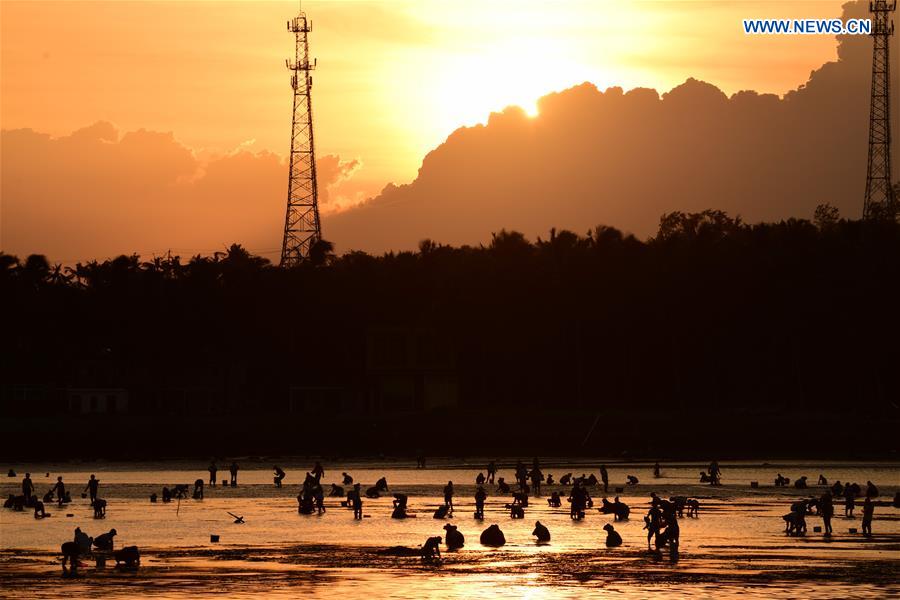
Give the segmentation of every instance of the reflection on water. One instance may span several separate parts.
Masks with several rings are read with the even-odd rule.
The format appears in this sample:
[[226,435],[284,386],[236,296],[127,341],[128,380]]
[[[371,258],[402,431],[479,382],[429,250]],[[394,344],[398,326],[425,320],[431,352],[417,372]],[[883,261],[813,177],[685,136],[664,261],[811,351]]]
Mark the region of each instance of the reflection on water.
[[[323,597],[371,596],[464,598],[489,596],[538,598],[580,595],[589,590],[600,595],[641,597],[656,591],[677,591],[678,596],[707,597],[712,594],[878,597],[899,593],[896,582],[900,556],[900,511],[878,506],[871,540],[848,532],[861,522],[838,517],[834,521],[835,535],[829,539],[812,531],[821,521],[815,516],[808,517],[809,533],[802,537],[786,537],[781,518],[795,497],[821,494],[821,489],[772,488],[775,473],[816,480],[821,471],[831,481],[876,482],[885,501],[900,487],[900,467],[896,464],[723,464],[725,486],[713,488],[696,483],[701,465],[664,465],[662,478],[653,479],[650,465],[615,465],[610,468],[611,487],[623,486],[627,474],[635,474],[642,482],[619,495],[632,509],[632,519],[615,525],[626,541],[622,549],[606,550],[602,526],[612,519],[593,510],[582,523],[569,520],[567,506],[551,509],[545,499],[551,489],[566,493],[559,485],[543,491],[545,498],[533,498],[524,520],[512,520],[503,505],[510,499],[498,496],[491,485],[484,523],[473,518],[474,478],[483,463],[446,465],[421,471],[396,464],[326,465],[325,483],[339,482],[343,470],[367,486],[384,474],[392,491],[410,493],[410,507],[417,519],[391,520],[391,495],[363,501],[367,518],[357,522],[337,499],[328,499],[325,516],[299,516],[295,496],[307,465],[288,464],[284,489],[274,488],[270,464],[243,462],[239,488],[207,488],[205,500],[150,504],[149,493],[205,476],[205,465],[157,464],[100,467],[15,466],[20,476],[29,468],[41,494],[61,473],[76,499],[69,508],[48,507],[55,515],[39,522],[28,513],[0,512],[0,584],[8,590],[58,597],[60,584],[70,595],[101,591],[105,597],[133,597],[137,588],[157,596],[180,597],[219,590],[230,597],[295,596],[311,589]],[[113,527],[118,530],[117,546],[139,545],[145,556],[138,574],[86,568],[80,581],[61,581],[56,551],[78,525],[94,536]],[[681,520],[681,559],[676,563],[648,551],[643,523],[651,490],[663,495],[686,495],[701,499],[700,518]],[[377,550],[396,545],[419,546],[427,536],[441,535],[443,522],[430,517],[448,479],[457,487],[455,523],[466,537],[465,549],[445,555],[441,565],[423,564],[419,559],[385,556]],[[101,496],[109,500],[108,518],[94,521],[87,501],[77,497],[91,472],[101,480]],[[500,550],[478,545],[480,531],[493,522],[501,526],[509,543]],[[564,466],[544,465],[544,473],[596,473],[598,465],[566,461]],[[548,525],[553,539],[549,545],[536,546],[530,534],[536,519]],[[21,477],[3,481],[0,490],[4,495],[17,490]],[[244,516],[246,524],[234,525],[228,511]],[[219,534],[221,543],[210,544],[210,534]],[[750,489],[749,481],[760,481],[760,489]],[[513,480],[508,467],[499,473]]]

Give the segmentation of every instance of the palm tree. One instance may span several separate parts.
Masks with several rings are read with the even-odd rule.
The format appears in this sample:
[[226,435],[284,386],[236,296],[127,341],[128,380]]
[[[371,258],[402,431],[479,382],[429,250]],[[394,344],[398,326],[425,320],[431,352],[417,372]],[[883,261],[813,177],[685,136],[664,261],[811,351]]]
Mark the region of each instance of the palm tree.
[[333,243],[323,239],[316,239],[310,247],[308,260],[314,267],[323,266],[331,263],[335,257]]

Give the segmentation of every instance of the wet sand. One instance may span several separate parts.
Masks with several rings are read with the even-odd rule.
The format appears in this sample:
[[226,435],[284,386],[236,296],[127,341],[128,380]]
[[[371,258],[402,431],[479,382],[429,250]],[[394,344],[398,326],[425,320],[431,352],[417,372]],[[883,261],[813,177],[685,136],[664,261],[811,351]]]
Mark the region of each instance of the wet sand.
[[[615,465],[610,471],[612,482],[624,480],[624,473],[636,473],[642,482],[620,495],[632,509],[631,520],[614,524],[626,542],[622,548],[606,549],[601,527],[613,519],[592,509],[583,522],[571,522],[565,500],[561,509],[549,508],[545,499],[553,489],[565,497],[567,489],[554,485],[532,500],[523,520],[512,520],[503,506],[509,499],[490,492],[484,522],[473,519],[471,499],[477,467],[448,463],[421,471],[394,464],[326,465],[325,483],[337,480],[344,469],[371,486],[376,474],[387,473],[390,490],[408,493],[416,519],[390,520],[391,496],[363,502],[369,518],[356,522],[337,499],[328,499],[324,516],[298,515],[295,498],[302,473],[288,463],[288,485],[279,490],[271,484],[271,470],[245,463],[239,488],[207,489],[206,500],[151,505],[146,498],[163,483],[191,483],[204,472],[165,465],[95,469],[102,482],[101,495],[110,502],[107,519],[93,520],[86,500],[80,498],[48,520],[35,521],[29,513],[0,512],[0,595],[7,597],[47,597],[72,596],[133,597],[138,594],[173,598],[217,593],[232,597],[295,597],[304,593],[327,598],[352,596],[414,598],[642,596],[662,591],[678,597],[747,596],[882,598],[900,595],[900,510],[878,506],[871,539],[848,532],[861,521],[842,518],[843,508],[837,504],[831,539],[812,531],[822,520],[809,515],[806,536],[785,536],[781,517],[795,498],[821,495],[823,489],[774,488],[766,474],[780,472],[788,476],[840,473],[863,485],[868,478],[879,484],[882,502],[890,499],[900,484],[900,466],[894,463],[810,465],[806,464],[723,464],[725,485],[716,488],[696,483],[697,465],[664,465],[663,478],[654,481],[647,465]],[[78,525],[94,536],[114,526],[119,532],[117,547],[136,544],[143,552],[139,571],[101,570],[86,562],[77,579],[62,579],[57,548]],[[651,490],[663,496],[685,495],[701,499],[700,518],[681,520],[681,553],[677,562],[647,549],[643,520]],[[388,556],[381,552],[392,545],[419,546],[428,535],[441,535],[444,522],[454,522],[467,538],[463,550],[444,553],[441,563],[425,563],[419,558]],[[443,521],[430,517],[446,479],[454,479],[458,507],[454,518]],[[505,531],[508,544],[497,550],[479,545],[479,532],[494,522]],[[535,519],[547,524],[553,536],[550,545],[536,545],[530,535]],[[83,467],[62,466],[61,471],[75,497],[80,491]],[[582,468],[544,467],[557,477],[568,470],[597,473],[596,462]],[[246,516],[246,525],[234,525],[225,510]],[[5,495],[19,483],[19,478],[0,486]],[[221,543],[210,544],[209,533],[221,534]],[[760,489],[749,489],[749,480],[760,480]],[[37,491],[42,491],[46,478],[40,473]],[[509,481],[513,473],[507,468],[500,471]]]

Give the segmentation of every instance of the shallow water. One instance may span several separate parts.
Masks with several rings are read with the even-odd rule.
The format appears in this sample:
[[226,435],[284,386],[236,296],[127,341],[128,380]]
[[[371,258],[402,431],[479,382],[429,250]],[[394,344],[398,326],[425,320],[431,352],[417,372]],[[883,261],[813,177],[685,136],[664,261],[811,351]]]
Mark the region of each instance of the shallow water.
[[[619,497],[633,509],[631,520],[614,524],[626,542],[622,549],[605,549],[602,526],[613,519],[592,509],[581,523],[569,520],[566,501],[560,509],[549,508],[545,499],[553,489],[567,496],[563,487],[543,488],[543,498],[532,498],[524,520],[512,520],[504,506],[510,499],[490,492],[484,522],[473,518],[474,478],[485,461],[439,461],[422,471],[402,462],[325,464],[324,483],[339,482],[342,470],[350,472],[365,487],[385,475],[391,491],[410,493],[410,507],[418,518],[390,520],[391,495],[363,502],[367,518],[357,522],[337,499],[326,499],[327,512],[321,516],[298,515],[296,497],[307,463],[281,462],[288,474],[283,489],[273,487],[271,463],[243,460],[237,488],[207,487],[205,500],[150,504],[148,495],[164,486],[206,479],[205,464],[184,463],[60,465],[13,465],[20,476],[0,483],[2,495],[18,490],[24,470],[30,470],[41,495],[61,474],[76,500],[66,508],[48,507],[54,517],[36,521],[30,513],[0,512],[0,594],[57,596],[61,593],[132,597],[137,590],[159,597],[181,597],[219,591],[231,597],[292,596],[311,591],[324,598],[363,594],[378,597],[565,597],[580,595],[643,597],[657,590],[690,597],[779,595],[796,596],[886,597],[900,593],[897,583],[900,564],[900,510],[885,506],[876,508],[872,539],[848,532],[861,521],[842,518],[843,508],[837,505],[833,538],[812,532],[821,519],[809,516],[807,536],[786,537],[781,518],[795,498],[823,493],[815,484],[806,491],[771,486],[776,472],[794,479],[804,473],[813,484],[821,471],[831,481],[876,482],[883,501],[890,500],[900,485],[900,464],[894,463],[723,463],[723,486],[715,488],[697,483],[701,464],[665,464],[662,478],[653,479],[650,464],[610,464],[610,500],[628,473],[638,476],[640,485],[627,487]],[[57,553],[61,542],[69,540],[76,525],[95,536],[113,527],[119,532],[116,546],[137,545],[142,549],[142,568],[136,574],[86,566],[77,580],[62,580]],[[681,554],[677,563],[647,551],[643,520],[651,490],[663,496],[685,495],[701,499],[700,518],[681,520]],[[377,551],[392,546],[418,547],[428,536],[441,535],[444,522],[431,518],[447,480],[455,481],[457,510],[451,520],[467,538],[464,550],[445,554],[441,564],[423,564],[420,559],[385,556]],[[91,472],[101,480],[101,496],[110,502],[106,519],[94,521],[88,501],[77,497]],[[544,473],[597,473],[598,462],[567,460],[543,465]],[[508,544],[498,551],[480,546],[478,534],[492,522],[501,525]],[[549,545],[536,545],[530,534],[537,519],[547,525],[553,537]],[[228,511],[244,516],[246,524],[234,525]],[[509,461],[499,474],[514,480]],[[219,544],[210,543],[210,534],[221,535]],[[760,481],[759,490],[750,489],[749,481]],[[595,488],[596,505],[603,494]]]

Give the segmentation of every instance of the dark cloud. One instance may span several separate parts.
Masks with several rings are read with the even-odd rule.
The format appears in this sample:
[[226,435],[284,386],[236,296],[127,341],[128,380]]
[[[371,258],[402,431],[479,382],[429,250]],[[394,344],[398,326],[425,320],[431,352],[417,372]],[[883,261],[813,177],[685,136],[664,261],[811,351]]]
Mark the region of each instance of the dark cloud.
[[[545,235],[551,226],[582,231],[600,223],[612,225],[643,236],[653,233],[663,211],[720,208],[751,221],[811,216],[816,205],[827,202],[837,206],[845,216],[860,216],[865,179],[872,40],[865,36],[839,37],[839,58],[812,72],[808,82],[783,98],[746,90],[728,97],[713,85],[692,79],[660,96],[655,90],[610,88],[603,93],[588,83],[544,97],[539,103],[539,116],[531,118],[515,107],[491,116],[486,125],[459,129],[426,157],[416,179],[408,185],[386,187],[382,193],[361,206],[325,218],[325,235],[343,250],[358,248],[374,251],[411,248],[426,237],[447,243],[480,243],[502,228],[519,230],[530,236]],[[866,4],[845,4],[845,17],[866,16]],[[895,99],[900,97],[899,75],[894,77]]]

